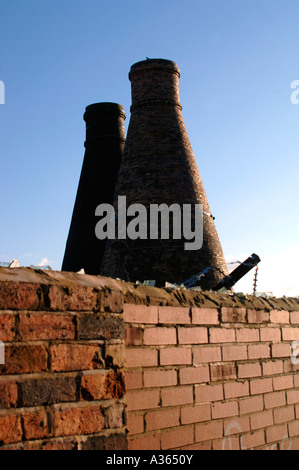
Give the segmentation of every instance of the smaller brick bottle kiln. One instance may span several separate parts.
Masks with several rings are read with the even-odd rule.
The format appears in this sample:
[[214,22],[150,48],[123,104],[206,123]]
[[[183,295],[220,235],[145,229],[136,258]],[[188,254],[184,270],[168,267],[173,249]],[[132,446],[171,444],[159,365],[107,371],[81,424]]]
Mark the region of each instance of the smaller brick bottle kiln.
[[124,121],[126,117],[122,106],[115,103],[104,102],[92,104],[86,107],[84,118],[86,125],[85,154],[72,216],[62,267],[62,271],[71,271],[76,272],[83,268],[87,274],[99,274],[106,240],[97,239],[95,233],[95,210],[98,205],[104,203],[113,204],[113,196],[125,142]]

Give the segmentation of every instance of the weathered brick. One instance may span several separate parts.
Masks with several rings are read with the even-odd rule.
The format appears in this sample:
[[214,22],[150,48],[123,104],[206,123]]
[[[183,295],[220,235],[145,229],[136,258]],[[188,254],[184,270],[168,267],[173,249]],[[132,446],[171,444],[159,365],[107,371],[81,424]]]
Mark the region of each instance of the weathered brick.
[[138,346],[142,345],[143,339],[143,329],[139,327],[126,327],[125,330],[125,342],[126,346]]
[[99,306],[98,292],[95,288],[77,285],[75,286],[49,285],[47,296],[48,302],[48,308],[53,311],[97,311]]
[[18,390],[16,382],[14,380],[10,381],[1,381],[0,384],[0,409],[5,408],[10,408],[15,407],[17,406],[18,396]]
[[76,401],[76,377],[59,377],[61,376],[53,377],[50,376],[46,378],[31,379],[29,378],[20,383],[20,393],[23,406],[36,406],[64,402]]
[[45,410],[40,410],[38,411],[29,411],[22,414],[22,418],[24,431],[24,436],[26,440],[35,439],[40,439],[48,436],[48,419],[47,414]]
[[5,348],[5,364],[0,366],[0,373],[5,374],[15,374],[39,372],[43,371],[47,369],[47,353],[45,347],[41,345],[23,344],[22,345],[16,344],[11,345],[7,345]]
[[0,314],[0,339],[2,342],[6,342],[13,341],[15,337],[15,315],[13,314]]
[[104,356],[105,360],[106,368],[123,368],[125,364],[125,345],[121,343],[117,344],[109,344],[105,346],[105,351]]
[[245,308],[231,307],[222,307],[221,310],[221,319],[223,323],[230,322],[234,323],[245,322],[246,320],[246,310]]
[[91,436],[86,438],[82,441],[80,449],[88,451],[94,450],[92,451],[99,450],[111,451],[128,450],[128,444],[127,437],[125,433],[119,432],[120,433],[115,433],[107,435]]
[[32,314],[30,313],[20,313],[19,318],[19,332],[21,340],[25,341],[36,340],[68,339],[75,339],[75,330],[74,317],[71,315],[59,314],[37,313]]
[[73,344],[58,344],[50,346],[51,371],[55,372],[64,371],[73,371],[95,369],[103,368],[103,362],[101,349],[98,345],[88,344]]
[[79,323],[78,331],[79,339],[102,339],[106,340],[115,339],[124,339],[124,325],[123,320],[120,315],[107,314],[101,313],[103,314],[87,314],[80,316]]
[[62,407],[61,405],[54,405],[53,415],[53,420],[54,436],[62,436],[90,434],[100,432],[104,427],[103,413],[99,405],[81,407],[83,406]]
[[0,282],[0,310],[38,310],[41,305],[40,299],[42,290],[40,285],[31,283],[19,282]]
[[212,382],[216,381],[220,381],[232,379],[236,379],[236,369],[235,364],[232,364],[226,363],[224,364],[214,364],[210,365],[210,369],[211,379]]
[[178,330],[178,338],[179,344],[201,344],[208,343],[208,333],[207,328],[201,327],[195,327],[189,328],[179,327]]
[[110,406],[104,409],[104,414],[107,421],[107,427],[110,429],[122,428],[124,424],[124,410],[125,408],[123,404],[115,403]]
[[22,435],[21,416],[18,414],[10,414],[8,415],[0,416],[0,442],[3,444],[7,444],[14,443],[18,442],[22,440]]
[[91,372],[85,372],[81,379],[81,396],[83,399],[88,401],[93,400],[100,400],[117,399],[121,398],[124,394],[125,390],[124,382],[124,378],[123,374],[119,372],[109,371],[93,371]]

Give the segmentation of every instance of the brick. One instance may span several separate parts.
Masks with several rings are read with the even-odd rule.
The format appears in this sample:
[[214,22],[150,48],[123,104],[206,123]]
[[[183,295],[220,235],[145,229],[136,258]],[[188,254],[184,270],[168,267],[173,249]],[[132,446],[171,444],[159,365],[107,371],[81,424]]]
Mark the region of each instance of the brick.
[[223,422],[221,421],[212,421],[208,423],[204,423],[196,424],[195,427],[195,441],[198,442],[207,441],[211,439],[223,438]]
[[259,413],[256,413],[251,416],[250,415],[250,420],[251,430],[263,429],[268,426],[270,426],[274,424],[272,410],[266,410],[268,411],[263,411]]
[[282,337],[283,341],[288,341],[299,340],[299,328],[298,328],[292,327],[294,328],[282,328]]
[[104,409],[104,415],[107,422],[107,426],[109,430],[110,429],[122,428],[124,424],[124,410],[125,408],[123,404],[122,404],[115,403],[110,406],[109,407]]
[[268,327],[266,328],[261,328],[260,331],[260,336],[261,342],[274,341],[281,341],[281,330],[280,328],[272,327],[273,328]]
[[271,357],[270,350],[270,346],[266,344],[258,344],[254,345],[249,345],[248,348],[248,359],[256,359],[269,358]]
[[177,387],[166,388],[161,390],[161,398],[163,407],[170,406],[175,406],[188,404],[193,403],[193,386],[179,386]]
[[287,402],[288,404],[292,404],[299,403],[299,390],[287,390],[286,393],[287,398]]
[[143,386],[143,375],[142,371],[126,371],[124,372],[125,380],[125,386],[126,390],[141,389]]
[[124,310],[123,317],[125,322],[129,323],[150,324],[158,324],[158,307],[156,306],[135,305],[131,304],[124,304]]
[[162,450],[182,447],[194,443],[194,433],[193,426],[180,426],[180,428],[162,432],[161,435],[161,448]]
[[180,307],[176,307],[160,306],[159,309],[159,323],[164,324],[191,324],[190,312],[190,308]]
[[129,432],[130,435],[139,434],[144,433],[144,416],[143,414],[135,415],[129,415],[127,418],[127,428]]
[[275,375],[283,373],[283,363],[281,360],[277,360],[275,361],[271,361],[263,362],[262,366],[263,370],[263,374],[264,376],[271,375]]
[[249,395],[249,383],[247,382],[230,382],[232,383],[228,383],[224,384],[224,395],[226,399],[238,397],[241,397]]
[[6,342],[13,341],[15,337],[15,315],[11,314],[0,314],[0,339],[2,342]]
[[289,436],[291,437],[295,436],[298,437],[299,435],[299,423],[297,419],[296,421],[288,422]]
[[211,379],[212,382],[219,381],[234,379],[236,379],[236,368],[234,364],[224,363],[226,364],[214,364],[210,365],[210,369]]
[[191,367],[181,368],[179,371],[180,384],[204,383],[209,381],[210,379],[209,367],[207,366],[202,366],[197,367]]
[[[99,306],[98,292],[95,288],[77,285],[71,286],[53,285],[49,286],[48,291],[48,306],[50,310],[63,312],[64,311],[97,311]],[[30,309],[27,307],[28,311]]]
[[140,437],[136,437],[132,439],[129,439],[128,448],[128,450],[160,450],[160,433],[154,433],[152,434],[144,435]]
[[179,344],[201,344],[208,343],[208,332],[207,328],[201,327],[197,327],[187,328],[179,327],[178,330],[178,340]]
[[224,420],[224,436],[226,437],[235,435],[246,432],[250,430],[250,420],[248,416],[242,416],[240,417],[236,417],[228,418]]
[[162,410],[154,411],[150,412],[145,415],[146,430],[149,431],[180,426],[180,408],[175,408],[173,409]]
[[182,424],[186,424],[197,423],[211,420],[211,409],[210,404],[201,404],[199,405],[194,405],[186,406],[181,408],[181,420]]
[[160,349],[160,364],[163,365],[191,365],[192,363],[192,352],[191,348],[182,347],[178,348],[173,347],[171,348]]
[[160,387],[164,387],[177,385],[177,373],[176,371],[172,369],[173,370],[152,370],[144,371],[144,386],[145,388]]
[[294,311],[296,312],[290,312],[290,323],[293,324],[299,324],[299,311]]
[[37,313],[32,314],[30,313],[21,313],[19,316],[19,329],[20,339],[24,341],[39,340],[69,339],[75,339],[75,332],[74,315],[57,314]]
[[117,451],[120,450],[128,450],[128,443],[126,434],[121,432],[116,432],[108,435],[89,436],[82,441],[80,445],[80,449],[89,451],[92,450]]
[[104,421],[102,411],[99,405],[87,406],[83,407],[79,406],[63,408],[61,405],[54,405],[55,407],[53,411],[53,423],[54,435],[55,437],[59,436],[80,435],[96,433],[101,431],[104,427]]
[[274,409],[274,423],[277,424],[278,424],[291,421],[295,419],[295,413],[294,406],[289,406],[287,407]]
[[19,282],[0,282],[0,310],[38,310],[40,307],[41,290],[41,286],[38,284]]
[[265,439],[264,432],[263,430],[259,430],[250,433],[244,434],[241,437],[241,450],[248,450],[265,445]]
[[271,354],[273,358],[287,357],[290,358],[291,356],[291,345],[289,344],[273,344],[271,347]]
[[280,310],[282,311],[276,310],[272,310],[270,313],[270,321],[273,323],[279,323],[281,324],[290,322],[290,315],[288,311]]
[[251,395],[255,395],[263,393],[272,392],[273,390],[272,378],[263,378],[261,379],[256,379],[251,381],[250,384],[250,389]]
[[47,414],[45,410],[41,410],[39,411],[32,411],[23,413],[22,417],[24,432],[24,436],[26,440],[35,439],[40,439],[48,436],[48,419]]
[[222,347],[223,361],[245,360],[248,359],[247,350],[247,346],[243,345],[224,345]]
[[220,403],[222,402],[212,403],[212,419],[217,419],[230,417],[239,415],[238,414],[238,402],[236,401],[229,401],[231,402]]
[[236,340],[238,343],[257,342],[258,342],[260,338],[259,335],[259,329],[249,328],[243,328],[241,329],[237,329],[236,332]]
[[287,375],[289,376],[285,376],[275,377],[273,379],[273,383],[274,391],[281,390],[290,389],[288,388],[293,388],[293,375]]
[[85,400],[89,401],[94,400],[100,400],[119,399],[123,397],[125,392],[124,376],[121,372],[109,371],[110,372],[95,371],[93,372],[85,372],[81,379],[81,397]]
[[122,291],[120,290],[113,289],[107,288],[108,289],[104,289],[99,292],[99,300],[100,306],[99,310],[111,313],[121,313],[123,312],[124,304],[124,295]]
[[132,368],[135,367],[153,367],[158,365],[158,351],[154,349],[136,348],[126,348],[126,367]]
[[224,396],[223,391],[223,386],[220,384],[214,385],[201,385],[195,386],[195,402],[198,403],[213,402],[223,400]]
[[22,432],[21,419],[20,415],[16,414],[10,414],[8,415],[0,416],[0,442],[3,444],[7,444],[14,443],[18,442],[22,440]]
[[218,325],[219,323],[219,314],[217,309],[209,308],[193,308],[191,309],[192,315],[192,324],[207,325]]
[[5,349],[5,364],[0,366],[0,374],[15,374],[28,373],[39,372],[43,371],[47,369],[47,352],[44,346],[40,345],[24,345],[14,344],[16,345],[6,346]]
[[116,369],[123,368],[125,365],[125,361],[126,357],[125,346],[122,342],[117,344],[109,344],[105,346],[105,350],[104,355],[106,368],[118,368]]
[[88,344],[73,344],[58,344],[50,346],[51,371],[55,372],[62,371],[73,371],[95,369],[103,368],[103,360],[101,357],[101,349],[98,345]]
[[144,330],[144,334],[143,345],[175,345],[177,342],[176,332],[176,328],[158,327],[153,327],[151,328],[147,328]]
[[118,339],[124,339],[124,324],[123,320],[120,315],[106,314],[103,313],[98,315],[94,314],[90,314],[80,315],[79,318],[78,337],[83,340],[94,339],[101,339],[105,340]]
[[270,320],[270,313],[266,311],[262,310],[256,310],[248,309],[247,311],[247,315],[248,323],[256,323],[254,324],[268,323]]
[[287,436],[288,438],[288,433],[287,424],[281,424],[279,425],[275,425],[266,429],[266,442],[269,443],[280,441],[284,440]]
[[225,450],[231,451],[240,450],[239,437],[237,436],[227,436],[220,440],[213,441],[213,450],[218,450],[227,451]]
[[30,379],[25,380],[19,384],[21,400],[23,406],[33,406],[46,405],[55,403],[76,401],[76,377],[50,377],[52,376],[46,378]]
[[160,392],[157,388],[157,390],[150,390],[132,391],[128,391],[126,395],[127,395],[127,406],[128,411],[137,411],[150,409],[159,407],[160,397]]
[[138,346],[142,345],[143,339],[143,329],[139,327],[126,327],[125,330],[125,342],[126,346]]
[[246,308],[230,307],[222,307],[221,310],[221,321],[224,323],[228,322],[237,323],[242,322],[246,322]]
[[210,343],[226,343],[235,342],[235,331],[234,329],[224,328],[217,328],[211,327],[210,330]]
[[252,413],[260,411],[262,411],[264,407],[263,397],[264,396],[260,395],[258,396],[252,397],[239,400],[240,411],[240,415]]
[[283,406],[286,404],[286,396],[284,390],[283,392],[279,392],[267,393],[264,395],[265,408],[267,409],[272,408]]
[[18,390],[17,385],[15,381],[1,381],[0,384],[0,409],[7,408],[14,408],[17,406],[18,396]]
[[262,375],[262,371],[260,363],[255,362],[255,363],[238,364],[238,378],[249,378],[258,377]]
[[198,347],[194,347],[193,350],[193,358],[194,364],[198,364],[216,362],[220,362],[221,360],[221,347],[217,346],[200,346]]

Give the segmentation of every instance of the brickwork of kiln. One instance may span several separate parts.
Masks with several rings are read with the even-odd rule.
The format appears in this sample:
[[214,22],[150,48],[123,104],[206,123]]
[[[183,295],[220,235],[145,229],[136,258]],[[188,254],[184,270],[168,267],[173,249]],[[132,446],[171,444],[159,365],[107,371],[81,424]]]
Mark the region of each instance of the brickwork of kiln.
[[128,450],[283,449],[299,450],[299,381],[297,361],[291,360],[292,342],[299,340],[299,299],[265,299],[213,293],[161,289],[127,283],[98,276],[17,268],[0,268],[0,338],[5,348],[5,363],[0,366],[0,449]]
[[[151,59],[133,65],[129,74],[132,90],[132,98],[131,115],[120,169],[116,186],[114,204],[117,209],[117,196],[127,196],[127,206],[136,203],[142,204],[149,210],[149,204],[179,204],[181,208],[185,204],[202,204],[204,212],[211,213],[205,191],[183,119],[179,97],[179,81],[180,71],[174,62],[161,59]],[[177,283],[183,282],[191,276],[199,273],[208,267],[212,268],[211,275],[206,280],[206,287],[212,288],[228,273],[218,235],[212,218],[204,215],[203,232],[203,248],[196,251],[186,251],[184,247],[185,240],[154,240],[150,239],[144,240],[108,240],[101,270],[103,275],[134,282],[138,280],[155,279],[157,287],[164,286],[166,281]]]

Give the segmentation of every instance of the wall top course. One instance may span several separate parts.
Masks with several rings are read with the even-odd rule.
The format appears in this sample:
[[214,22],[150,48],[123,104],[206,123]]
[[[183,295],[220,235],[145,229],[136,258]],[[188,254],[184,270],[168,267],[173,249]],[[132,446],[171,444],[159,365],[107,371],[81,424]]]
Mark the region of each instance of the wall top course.
[[123,297],[123,302],[137,305],[209,308],[219,308],[224,307],[245,308],[255,310],[263,310],[267,311],[276,310],[283,310],[291,312],[299,312],[299,298],[275,298],[253,297],[249,295],[231,294],[225,294],[209,291],[198,291],[164,288],[159,288],[143,285],[139,285],[101,276],[55,271],[46,271],[27,268],[4,268],[0,267],[0,289],[5,287],[5,285],[22,284],[53,286],[74,288],[80,287],[110,294],[119,294],[118,304]]

